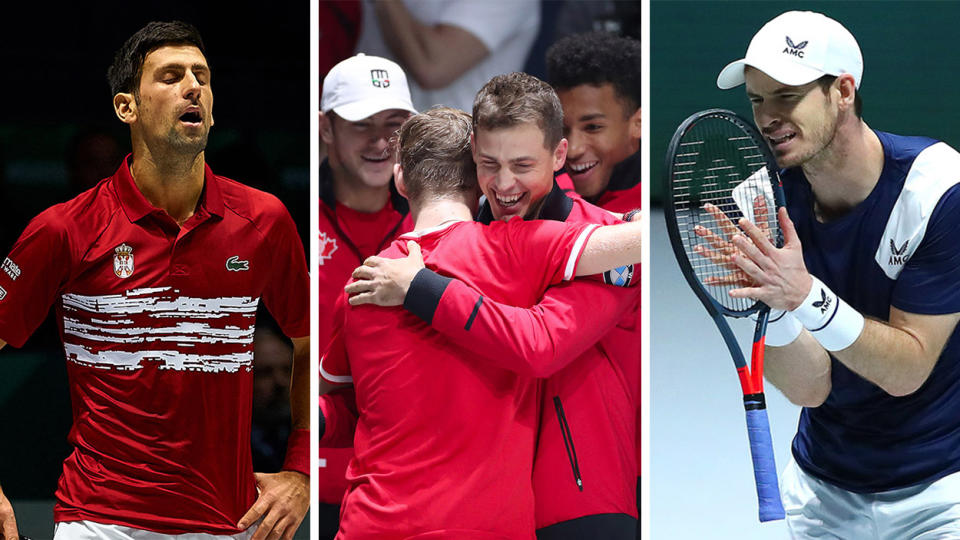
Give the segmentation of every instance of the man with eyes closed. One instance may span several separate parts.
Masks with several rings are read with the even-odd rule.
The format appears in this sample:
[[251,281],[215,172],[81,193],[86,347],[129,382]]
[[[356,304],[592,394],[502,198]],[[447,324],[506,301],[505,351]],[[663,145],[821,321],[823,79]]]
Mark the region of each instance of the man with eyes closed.
[[[309,339],[308,277],[303,248],[293,220],[277,198],[214,174],[205,162],[205,146],[213,123],[211,74],[200,35],[193,26],[180,22],[151,22],[130,37],[117,53],[108,72],[115,113],[130,129],[132,150],[115,174],[70,201],[53,206],[33,219],[2,264],[0,283],[0,345],[21,346],[54,306],[65,351],[73,411],[73,426],[67,438],[74,449],[65,461],[56,493],[55,539],[237,539],[292,538],[309,506]],[[258,303],[262,301],[294,344],[291,398],[293,427],[283,471],[273,474],[254,474],[251,457],[253,337]],[[0,530],[5,539],[19,538],[12,508],[0,492]]]

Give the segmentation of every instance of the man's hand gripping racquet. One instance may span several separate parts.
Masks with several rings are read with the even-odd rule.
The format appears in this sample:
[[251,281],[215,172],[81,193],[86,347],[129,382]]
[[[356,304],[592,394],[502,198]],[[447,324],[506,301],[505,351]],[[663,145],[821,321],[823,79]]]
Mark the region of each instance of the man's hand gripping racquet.
[[[759,503],[760,522],[783,519],[784,513],[779,493],[776,468],[763,390],[763,364],[765,332],[770,308],[755,299],[730,297],[729,290],[752,285],[754,281],[734,263],[741,254],[731,241],[734,237],[743,234],[737,224],[742,217],[755,224],[778,248],[783,242],[775,210],[783,206],[783,194],[776,165],[764,140],[750,124],[730,111],[714,109],[693,114],[679,126],[671,141],[666,158],[666,184],[668,197],[665,213],[669,236],[682,273],[715,322],[733,358],[741,385]],[[748,368],[743,354],[724,316],[740,318],[755,314],[758,318],[753,340],[751,364]]]

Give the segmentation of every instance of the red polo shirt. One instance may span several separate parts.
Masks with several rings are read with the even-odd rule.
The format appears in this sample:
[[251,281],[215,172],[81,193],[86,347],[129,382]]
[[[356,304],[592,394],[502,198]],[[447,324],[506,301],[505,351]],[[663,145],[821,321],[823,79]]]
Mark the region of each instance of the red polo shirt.
[[[351,486],[342,509],[340,538],[401,538],[428,533],[460,538],[534,538],[533,497],[530,481],[537,421],[537,385],[534,379],[507,370],[483,368],[476,358],[401,308],[346,307],[341,344],[328,350],[321,363],[325,376],[352,376],[359,413],[355,440],[356,456],[347,471]],[[421,233],[401,236],[382,256],[391,258],[406,257],[406,240],[417,236],[427,267],[485,290],[491,297],[531,307],[549,285],[571,278],[582,247],[592,228],[582,225],[514,220],[485,227],[475,222],[459,222]]]
[[172,534],[187,532],[234,534],[236,523],[257,498],[250,448],[253,340],[257,304],[262,300],[288,337],[309,336],[308,279],[303,248],[289,213],[275,197],[214,174],[205,166],[204,187],[195,214],[181,227],[163,211],[150,206],[129,174],[129,156],[114,175],[72,200],[44,211],[30,223],[8,257],[21,271],[15,276],[0,274],[0,338],[19,347],[43,320],[51,305],[55,307],[66,355],[74,421],[68,439],[75,449],[66,460],[56,493],[55,521],[91,520]]

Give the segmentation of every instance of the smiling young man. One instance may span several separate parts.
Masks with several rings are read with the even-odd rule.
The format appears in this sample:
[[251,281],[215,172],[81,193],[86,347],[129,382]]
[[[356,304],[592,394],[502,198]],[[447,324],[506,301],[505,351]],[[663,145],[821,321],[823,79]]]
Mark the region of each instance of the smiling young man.
[[[484,369],[505,369],[526,375],[544,378],[533,477],[538,538],[636,538],[636,417],[639,407],[640,346],[638,322],[633,314],[639,301],[639,287],[625,288],[608,286],[631,284],[640,274],[631,266],[605,274],[605,283],[580,280],[550,288],[536,306],[521,308],[488,297],[462,281],[447,279],[423,267],[422,260],[412,257],[393,260],[377,258],[353,274],[361,280],[347,287],[353,304],[375,302],[381,305],[403,305],[435,329],[485,362]],[[562,108],[554,90],[547,84],[525,73],[496,76],[479,91],[474,104],[473,152],[480,189],[486,197],[476,220],[486,223],[518,217],[569,222],[609,224],[620,220],[578,197],[570,198],[554,183],[554,174],[565,160],[566,142],[563,138]]]
[[718,86],[725,89],[745,84],[755,120],[781,167],[787,206],[779,215],[785,238],[784,248],[775,249],[758,229],[741,220],[749,239],[739,235],[731,241],[742,252],[733,261],[746,282],[730,295],[760,299],[776,310],[767,333],[767,377],[794,402],[804,406],[792,448],[793,458],[782,477],[782,492],[789,528],[794,537],[881,538],[960,537],[960,336],[960,251],[954,238],[960,221],[960,154],[945,144],[925,137],[906,137],[873,130],[862,120],[859,90],[864,65],[857,41],[840,23],[816,12],[787,12],[768,22],[752,39],[745,57],[728,65],[719,75]]
[[[366,258],[383,250],[398,236],[413,229],[407,201],[397,193],[393,180],[395,157],[392,140],[402,124],[414,110],[405,74],[397,64],[384,58],[360,54],[342,61],[333,67],[324,80],[321,103],[320,134],[328,149],[328,156],[321,164],[319,179],[320,198],[319,341],[325,347],[332,330],[334,305],[354,268]],[[339,512],[339,506],[347,487],[345,469],[353,455],[352,448],[324,448],[320,450],[321,465],[317,475],[320,506],[317,511],[323,529],[332,531]]]
[[614,212],[627,212],[640,207],[642,194],[640,149],[641,127],[641,49],[638,41],[606,32],[569,35],[551,46],[547,53],[547,79],[557,92],[564,112],[564,135],[568,142],[567,156],[563,172],[556,179],[562,187],[574,190],[593,204]]
[[[54,305],[66,356],[74,420],[68,439],[74,448],[65,461],[54,508],[57,539],[171,538],[183,534],[236,539],[292,538],[308,507],[309,343],[308,277],[302,245],[289,213],[276,198],[212,173],[203,154],[213,122],[211,73],[198,30],[184,22],[152,23],[132,35],[117,53],[108,73],[115,113],[130,129],[132,151],[115,174],[72,200],[43,211],[29,225],[4,262],[0,285],[0,345],[21,346]],[[251,390],[255,313],[261,299],[295,345],[291,405],[294,427],[283,472],[254,475],[251,462]],[[0,522],[5,538],[17,538],[12,508],[1,505]]]
[[[532,375],[490,366],[403,310],[358,305],[341,312],[345,322],[321,360],[321,372],[329,382],[352,382],[356,387],[359,416],[356,432],[357,457],[347,471],[352,486],[346,497],[339,538],[532,538],[534,531],[534,501],[530,481],[537,430],[537,383]],[[587,224],[514,220],[483,225],[471,219],[477,203],[476,178],[468,142],[472,126],[468,114],[442,107],[411,117],[399,134],[400,161],[396,174],[398,189],[409,198],[416,225],[414,232],[402,236],[381,255],[394,258],[421,249],[429,267],[465,281],[496,298],[528,306],[536,302],[547,286],[610,267],[594,257],[604,250],[620,253],[619,263],[639,260],[639,223],[602,228]],[[545,163],[549,169],[559,168],[564,156],[541,145],[519,152],[532,167]],[[625,232],[626,243],[604,235]],[[463,422],[463,418],[478,415],[479,422]]]

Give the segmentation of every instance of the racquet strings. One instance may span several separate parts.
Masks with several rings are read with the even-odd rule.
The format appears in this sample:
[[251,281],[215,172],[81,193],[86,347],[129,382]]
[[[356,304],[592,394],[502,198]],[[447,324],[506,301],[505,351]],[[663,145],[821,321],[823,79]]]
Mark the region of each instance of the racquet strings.
[[[736,251],[732,246],[720,247],[694,232],[697,225],[702,226],[728,242],[740,229],[735,224],[743,216],[768,232],[768,236],[777,246],[780,235],[767,160],[758,145],[766,143],[757,140],[731,120],[720,116],[707,116],[694,123],[680,139],[673,163],[670,195],[685,253],[698,280],[716,301],[733,313],[751,310],[758,302],[748,298],[733,298],[728,294],[730,290],[746,286],[747,276],[723,264]],[[719,219],[705,209],[705,205],[714,205],[721,213]],[[716,256],[706,257],[697,252],[697,245]],[[722,283],[732,275],[738,278],[739,283]]]

